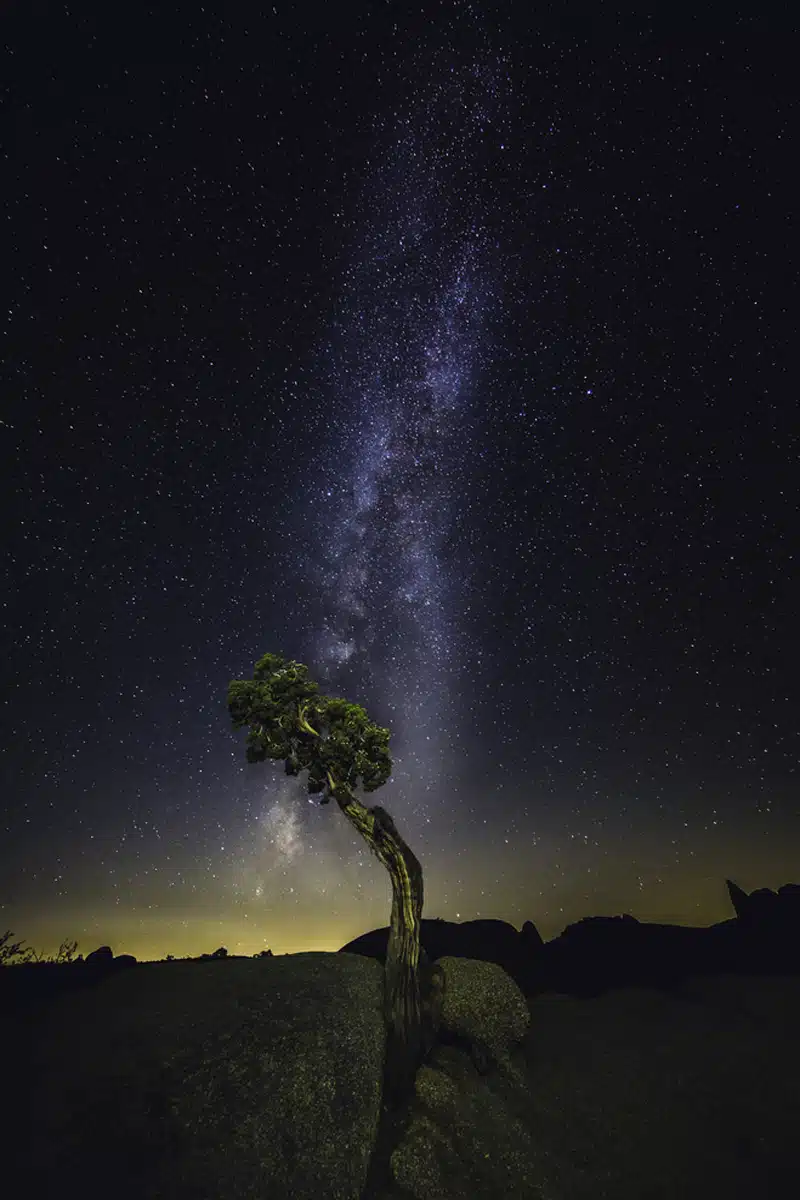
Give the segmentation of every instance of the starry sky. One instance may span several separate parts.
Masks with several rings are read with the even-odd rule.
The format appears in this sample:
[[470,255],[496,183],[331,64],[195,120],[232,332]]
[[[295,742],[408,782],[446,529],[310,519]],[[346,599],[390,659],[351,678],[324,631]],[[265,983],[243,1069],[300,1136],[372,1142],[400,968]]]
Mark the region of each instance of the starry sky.
[[358,701],[392,731],[393,778],[378,795],[424,866],[426,917],[532,919],[546,938],[583,916],[627,912],[642,919],[701,925],[729,917],[725,876],[749,889],[800,879],[798,559],[797,257],[792,176],[797,38],[790,19],[725,10],[603,13],[593,6],[496,3],[288,5],[119,7],[12,3],[3,9],[2,328],[3,681],[0,834],[0,927],[50,953],[66,938],[152,959],[175,953],[329,950],[389,920],[389,878],[343,817],[269,764],[248,766],[227,714],[226,688],[268,650],[305,662],[326,690]]

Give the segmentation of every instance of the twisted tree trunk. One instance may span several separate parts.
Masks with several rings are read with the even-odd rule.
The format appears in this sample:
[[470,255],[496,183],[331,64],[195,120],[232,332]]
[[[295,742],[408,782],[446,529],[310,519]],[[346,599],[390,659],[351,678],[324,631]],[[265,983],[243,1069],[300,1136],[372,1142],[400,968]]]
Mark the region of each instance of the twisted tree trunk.
[[390,815],[380,807],[366,808],[342,785],[331,789],[342,811],[388,870],[392,886],[392,907],[384,976],[384,1013],[387,1029],[384,1098],[391,1105],[402,1103],[410,1094],[423,1051],[423,1045],[419,966],[421,918],[423,902],[423,878],[421,865],[396,828]]

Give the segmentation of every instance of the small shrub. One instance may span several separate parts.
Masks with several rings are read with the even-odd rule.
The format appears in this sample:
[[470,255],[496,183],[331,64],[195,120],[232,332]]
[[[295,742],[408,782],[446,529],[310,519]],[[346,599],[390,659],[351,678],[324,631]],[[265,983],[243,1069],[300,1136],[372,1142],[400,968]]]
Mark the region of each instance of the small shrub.
[[27,956],[32,953],[31,948],[26,948],[23,941],[13,943],[10,939],[13,935],[12,931],[8,930],[0,936],[0,966],[11,965],[14,959],[19,959],[20,962],[28,961]]
[[73,941],[66,940],[61,943],[54,962],[61,964],[71,963],[74,961],[78,943],[77,940]]
[[[74,962],[78,941],[63,940],[55,957],[49,957],[42,951],[36,951],[33,947],[25,946],[23,942],[11,942],[12,932],[8,930],[0,936],[0,967],[5,965],[50,964],[65,965]],[[77,961],[82,960],[81,955]]]

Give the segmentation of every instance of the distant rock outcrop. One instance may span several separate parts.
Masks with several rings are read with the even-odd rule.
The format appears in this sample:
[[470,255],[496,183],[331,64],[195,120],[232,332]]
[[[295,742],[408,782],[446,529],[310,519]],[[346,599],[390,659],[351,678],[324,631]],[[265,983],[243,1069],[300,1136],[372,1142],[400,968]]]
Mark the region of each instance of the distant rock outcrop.
[[544,943],[542,938],[535,926],[530,920],[526,920],[523,925],[520,935],[520,939],[524,952],[532,953],[540,948]]
[[[479,920],[457,923],[436,919],[422,919],[420,939],[424,955],[429,963],[446,956],[492,962],[503,968],[528,997],[551,991],[589,997],[613,988],[630,987],[672,988],[694,975],[732,974],[800,973],[800,884],[785,884],[776,892],[762,888],[749,895],[728,879],[728,890],[736,917],[705,928],[641,922],[629,914],[588,917],[568,926],[560,935],[545,943],[530,920],[519,931],[502,920]],[[351,941],[341,950],[385,961],[388,928],[383,927]]]
[[628,914],[617,917],[590,917],[571,925],[533,956],[526,989],[529,995],[550,991],[588,996],[619,987],[676,987],[692,976],[727,974],[800,974],[800,885],[786,884],[775,892],[764,888],[748,894],[731,880],[726,883],[736,917],[708,927],[692,927],[640,922]]
[[92,966],[110,966],[114,959],[113,952],[109,946],[104,945],[89,953],[86,957],[85,964]]
[[736,913],[736,921],[738,958],[743,969],[757,973],[775,972],[780,973],[800,971],[800,885],[791,883],[781,886],[776,892],[766,888],[758,889],[748,895],[732,881],[728,879],[727,884],[730,897]]
[[731,969],[734,957],[731,933],[723,928],[692,928],[661,924],[641,923],[629,914],[619,916],[586,918],[567,927],[559,936],[545,944],[532,961],[527,979],[527,994],[557,992],[579,996],[597,995],[611,988],[640,986],[662,988],[675,986],[688,976],[702,971]]
[[79,960],[83,966],[87,965],[93,968],[107,971],[132,967],[137,963],[136,957],[128,953],[115,956],[109,946],[101,946],[87,955],[85,960]]
[[748,896],[736,883],[728,879],[726,884],[731,902],[737,917],[741,917],[747,908]]
[[211,953],[203,953],[190,960],[198,962],[222,961],[238,957],[236,956],[230,956],[226,947],[222,946]]
[[777,929],[800,929],[800,884],[786,884],[780,887],[777,892],[764,888],[753,891],[749,895],[731,880],[726,880],[728,891],[737,917],[743,926],[769,931]]

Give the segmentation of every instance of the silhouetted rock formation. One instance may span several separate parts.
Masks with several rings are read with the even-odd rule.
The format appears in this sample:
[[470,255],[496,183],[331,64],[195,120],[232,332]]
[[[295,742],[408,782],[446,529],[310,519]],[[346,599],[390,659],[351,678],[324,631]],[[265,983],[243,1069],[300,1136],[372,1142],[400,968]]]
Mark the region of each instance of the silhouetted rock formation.
[[113,962],[114,956],[110,946],[101,946],[88,954],[85,960],[85,965],[96,966],[108,966]]
[[800,973],[800,885],[786,884],[776,892],[762,888],[748,895],[730,879],[726,882],[736,918],[707,927],[698,928],[637,922],[632,916],[587,918],[572,925],[534,956],[528,983],[529,995],[551,990],[592,996],[612,987],[636,986],[671,987],[693,976],[720,974],[791,974]]
[[743,925],[765,929],[785,928],[800,929],[800,884],[786,884],[780,887],[777,892],[764,888],[756,890],[748,895],[731,880],[726,880],[728,891],[737,917]]
[[101,946],[87,955],[85,960],[79,958],[73,965],[81,964],[91,968],[95,971],[109,971],[114,969],[128,968],[137,964],[137,959],[132,954],[124,954],[115,956],[109,946]]
[[688,977],[700,973],[736,970],[733,922],[709,928],[697,928],[641,923],[629,914],[612,917],[590,917],[568,926],[561,935],[545,944],[532,961],[527,981],[528,995],[551,991],[586,996],[597,995],[611,988],[638,986],[665,988],[675,986]]
[[737,917],[740,917],[747,907],[748,895],[734,882],[728,879],[726,884],[731,902]]
[[756,890],[748,895],[732,881],[728,879],[727,884],[730,897],[736,913],[739,955],[751,972],[764,973],[769,971],[794,972],[800,969],[800,885],[791,883],[782,886],[775,892],[766,888]]
[[542,938],[535,926],[530,920],[524,922],[520,935],[521,942],[525,950],[532,953],[540,948],[544,943]]
[[[421,920],[421,944],[429,963],[446,956],[492,962],[502,967],[528,996],[554,991],[581,996],[597,995],[611,988],[638,987],[673,988],[692,976],[719,974],[800,974],[800,884],[786,884],[775,892],[762,888],[749,895],[729,879],[726,884],[737,917],[705,928],[640,922],[631,915],[587,917],[567,927],[559,936],[544,944],[533,923],[526,921],[521,932],[502,920],[476,920],[459,924],[438,919]],[[384,961],[389,929],[383,928],[366,933],[341,949]]]

